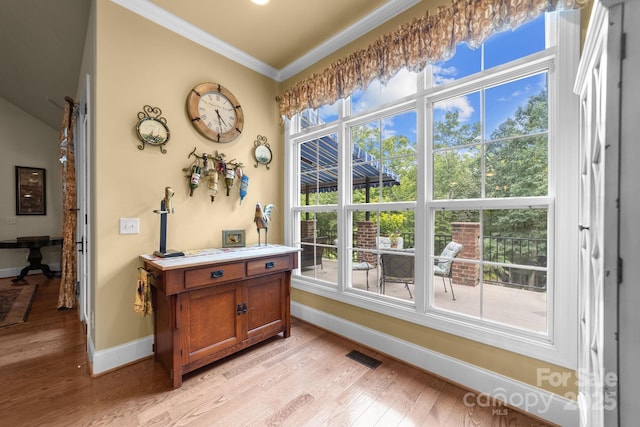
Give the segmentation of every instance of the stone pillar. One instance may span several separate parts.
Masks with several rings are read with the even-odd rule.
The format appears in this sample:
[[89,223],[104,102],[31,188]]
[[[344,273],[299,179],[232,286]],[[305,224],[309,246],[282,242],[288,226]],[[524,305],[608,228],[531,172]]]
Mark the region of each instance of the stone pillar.
[[[357,225],[356,242],[354,242],[354,248],[375,249],[376,247],[377,226],[375,222],[369,221],[358,221]],[[377,255],[373,253],[357,251],[357,262],[367,262],[373,265],[377,265]]]
[[314,237],[315,236],[316,228],[316,220],[301,220],[300,231],[300,236],[303,240],[305,238]]
[[[456,222],[452,224],[452,240],[462,245],[462,249],[458,256],[460,258],[464,258],[474,260],[479,260],[480,250],[479,244],[480,230],[480,224],[475,222]],[[480,265],[457,262],[452,263],[452,282],[459,285],[475,286],[479,284]]]

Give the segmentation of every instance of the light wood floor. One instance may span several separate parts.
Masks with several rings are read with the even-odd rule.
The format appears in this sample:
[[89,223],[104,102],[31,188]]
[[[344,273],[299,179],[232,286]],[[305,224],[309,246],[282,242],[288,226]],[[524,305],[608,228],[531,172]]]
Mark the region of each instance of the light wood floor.
[[[160,426],[179,425],[202,426],[457,426],[541,426],[545,425],[516,411],[502,407],[469,407],[463,398],[467,391],[428,374],[303,322],[294,320],[291,338],[277,337],[257,346],[187,375],[181,388],[172,391],[167,374],[151,358],[95,378],[90,377],[85,349],[84,326],[79,323],[76,310],[56,311],[59,279],[47,279],[41,275],[31,275],[27,279],[40,285],[27,323],[0,329],[0,426]],[[374,370],[345,357],[354,348],[383,362]],[[475,398],[468,398],[466,402],[476,402]]]

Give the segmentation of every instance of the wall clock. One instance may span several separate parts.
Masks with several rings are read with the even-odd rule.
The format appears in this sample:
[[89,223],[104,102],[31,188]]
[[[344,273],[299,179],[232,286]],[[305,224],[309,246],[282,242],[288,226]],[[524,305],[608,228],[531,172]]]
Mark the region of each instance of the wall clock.
[[160,108],[147,105],[145,105],[142,111],[138,113],[138,121],[136,125],[136,130],[138,138],[142,141],[142,144],[137,147],[141,150],[145,149],[145,144],[156,146],[159,146],[161,152],[165,155],[166,151],[163,147],[168,141],[170,136],[170,132],[165,118],[161,116],[162,112]]
[[190,92],[187,98],[187,111],[189,118],[196,129],[205,137],[213,141],[223,143],[230,142],[237,138],[243,130],[244,118],[242,107],[236,98],[229,90],[217,83],[202,83],[195,86]]

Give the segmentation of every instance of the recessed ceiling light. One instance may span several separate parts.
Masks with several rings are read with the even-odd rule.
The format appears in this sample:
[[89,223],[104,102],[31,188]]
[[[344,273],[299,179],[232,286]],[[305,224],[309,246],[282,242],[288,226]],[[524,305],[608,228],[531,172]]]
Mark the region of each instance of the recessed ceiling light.
[[261,5],[265,5],[270,1],[268,0],[251,0],[254,4]]

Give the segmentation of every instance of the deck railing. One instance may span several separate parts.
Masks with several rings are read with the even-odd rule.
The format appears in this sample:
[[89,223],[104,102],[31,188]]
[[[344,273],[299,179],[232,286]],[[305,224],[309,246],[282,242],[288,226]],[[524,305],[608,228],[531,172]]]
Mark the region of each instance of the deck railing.
[[[518,238],[508,237],[485,237],[483,251],[485,261],[507,264],[529,265],[539,267],[547,267],[547,239]],[[491,266],[485,265],[483,273],[484,282],[496,285],[514,287],[538,291],[546,291],[547,285],[547,272],[506,266]],[[451,235],[437,234],[434,237],[434,253],[440,254],[444,248],[451,240]],[[317,236],[327,236],[330,246],[337,238],[337,231],[318,229]],[[403,233],[404,248],[414,248],[414,233]],[[337,259],[337,251],[335,247],[326,247],[323,254],[324,259]],[[353,242],[357,241],[354,233]]]

